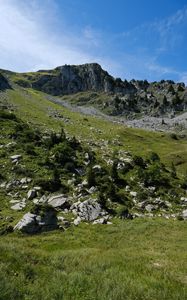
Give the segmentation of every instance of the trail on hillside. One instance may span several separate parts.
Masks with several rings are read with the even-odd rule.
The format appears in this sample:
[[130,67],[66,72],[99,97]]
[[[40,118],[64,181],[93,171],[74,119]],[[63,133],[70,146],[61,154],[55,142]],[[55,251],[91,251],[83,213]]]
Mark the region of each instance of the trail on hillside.
[[52,102],[62,106],[72,111],[73,112],[77,112],[86,115],[94,116],[100,118],[113,122],[125,125],[125,126],[135,128],[140,128],[148,130],[157,131],[186,131],[187,127],[187,112],[185,112],[177,116],[172,118],[167,117],[161,118],[163,117],[154,117],[146,116],[142,118],[138,119],[129,120],[124,117],[110,116],[103,113],[94,107],[90,106],[78,106],[74,105],[67,101],[63,100],[62,99],[46,95],[47,99]]

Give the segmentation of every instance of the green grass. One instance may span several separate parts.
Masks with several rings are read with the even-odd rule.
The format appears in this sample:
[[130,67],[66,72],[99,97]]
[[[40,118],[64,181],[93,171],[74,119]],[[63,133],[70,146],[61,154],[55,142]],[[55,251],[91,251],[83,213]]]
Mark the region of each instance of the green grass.
[[[135,154],[146,157],[152,151],[157,152],[166,165],[170,166],[172,160],[176,166],[179,173],[185,174],[187,167],[187,142],[186,138],[181,138],[177,140],[171,138],[170,134],[157,132],[152,132],[139,129],[129,128],[122,125],[104,120],[100,118],[82,115],[79,113],[73,112],[65,108],[51,102],[47,99],[46,94],[30,89],[18,89],[6,92],[8,100],[17,110],[17,115],[22,119],[30,122],[46,130],[51,129],[58,130],[62,125],[70,136],[74,135],[78,138],[88,143],[91,141],[95,143],[96,152],[101,154],[104,152],[112,152],[114,149],[130,151]],[[51,111],[60,113],[63,117],[63,119],[56,119],[51,115]],[[108,147],[101,148],[104,139],[108,141]],[[116,146],[115,140],[120,141],[121,146]],[[69,119],[69,122],[64,122],[64,119]]]
[[[66,232],[59,231],[33,236],[27,236],[17,233],[1,236],[0,247],[0,300],[22,299],[27,300],[47,299],[71,300],[121,300],[125,299],[132,300],[180,300],[187,299],[187,235],[187,222],[161,219],[136,219],[132,221],[124,221],[113,219],[113,225],[92,225],[82,224],[78,227],[71,227]],[[16,115],[25,121],[45,130],[59,130],[62,124],[69,135],[74,135],[85,143],[92,143],[92,147],[99,157],[105,154],[110,156],[114,149],[129,151],[137,155],[147,156],[151,151],[157,152],[163,162],[170,166],[172,161],[176,164],[179,175],[184,174],[187,168],[187,142],[185,138],[176,140],[172,139],[169,134],[148,132],[143,130],[133,129],[101,119],[72,112],[58,105],[48,101],[45,94],[32,90],[17,89],[6,92],[6,100],[16,108]],[[3,222],[8,222],[5,217],[13,216],[12,226],[22,217],[25,211],[15,212],[10,210],[8,199],[2,191],[0,195],[1,202],[0,209],[0,217],[3,217]],[[60,113],[65,119],[60,120],[50,116],[51,110]],[[34,162],[23,157],[23,161],[30,167],[34,167]],[[104,146],[102,142],[107,140],[108,144]],[[5,144],[10,140],[0,141]],[[4,124],[4,132],[8,130]],[[69,118],[69,123],[63,120]],[[117,145],[116,140],[121,144]]]
[[178,221],[160,220],[139,220],[130,221],[116,221],[115,225],[82,225],[77,228],[71,228],[64,232],[56,232],[28,237],[14,234],[2,237],[0,247],[1,268],[0,277],[0,299],[35,299],[62,299],[67,300],[71,299],[118,300],[128,299],[167,300],[186,299],[187,295],[187,255],[186,250],[187,242],[186,235],[187,223]]

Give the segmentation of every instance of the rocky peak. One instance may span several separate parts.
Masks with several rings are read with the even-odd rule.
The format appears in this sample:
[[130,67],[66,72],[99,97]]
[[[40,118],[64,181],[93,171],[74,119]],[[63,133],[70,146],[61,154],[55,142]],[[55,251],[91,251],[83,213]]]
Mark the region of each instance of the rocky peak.
[[111,93],[109,92],[118,93],[130,93],[135,91],[136,89],[134,85],[125,81],[124,82],[120,79],[115,79],[104,70],[103,70],[99,64],[95,63],[90,64],[76,65],[66,65],[56,68],[55,70],[47,71],[47,75],[44,71],[39,71],[39,75],[36,80],[32,82],[32,87],[54,95],[62,95],[71,94],[79,92],[89,91],[93,91]]

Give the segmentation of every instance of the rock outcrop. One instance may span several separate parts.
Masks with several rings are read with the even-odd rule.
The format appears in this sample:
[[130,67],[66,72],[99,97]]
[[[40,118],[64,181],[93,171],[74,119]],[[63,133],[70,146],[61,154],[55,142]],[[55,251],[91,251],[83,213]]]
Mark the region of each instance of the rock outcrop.
[[82,202],[79,201],[79,202],[74,203],[71,207],[72,212],[78,217],[79,217],[78,220],[91,221],[93,221],[97,219],[98,217],[106,215],[106,212],[102,210],[102,209],[99,203],[96,201],[89,199],[91,200],[86,200]]
[[52,196],[48,201],[48,204],[55,208],[66,209],[64,208],[69,208],[70,206],[70,199],[66,197],[63,194],[61,195]]
[[6,76],[3,76],[0,72],[0,91],[3,91],[7,89],[10,89],[11,87],[8,81],[5,77]]
[[124,82],[121,80],[116,80],[105,71],[101,67],[98,63],[92,63],[91,64],[77,65],[66,65],[58,67],[54,70],[47,71],[47,74],[40,70],[36,80],[32,82],[32,87],[36,89],[41,90],[47,93],[54,95],[64,95],[87,91],[93,91],[110,93],[111,92],[118,93],[116,92],[124,93],[128,92],[132,93],[136,91],[136,89],[134,85],[126,81]]
[[18,230],[24,233],[33,234],[45,231],[49,231],[57,229],[58,227],[57,223],[58,221],[55,210],[51,208],[52,209],[49,208],[45,211],[40,212],[36,213],[27,212],[23,217],[17,224],[14,228],[15,231]]

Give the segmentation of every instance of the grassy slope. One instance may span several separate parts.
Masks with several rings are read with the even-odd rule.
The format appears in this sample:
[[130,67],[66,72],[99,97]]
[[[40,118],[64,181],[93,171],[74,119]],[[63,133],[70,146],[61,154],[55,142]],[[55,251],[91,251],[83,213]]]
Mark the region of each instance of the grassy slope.
[[[187,295],[186,285],[187,281],[186,274],[186,248],[187,244],[186,235],[187,224],[184,222],[168,220],[139,220],[129,221],[114,221],[114,225],[95,226],[82,224],[77,228],[71,228],[64,232],[56,232],[30,237],[14,234],[1,237],[0,250],[0,299],[66,299],[118,299],[186,299]],[[166,163],[170,164],[172,159],[176,161],[181,159],[183,163],[178,166],[178,171],[185,172],[187,165],[187,142],[183,140],[173,140],[167,134],[147,132],[135,129],[129,129],[117,124],[113,124],[93,117],[82,116],[77,113],[73,113],[46,100],[44,94],[32,90],[22,91],[7,91],[7,100],[17,107],[17,113],[21,118],[46,129],[59,129],[62,123],[69,134],[74,135],[86,141],[90,140],[98,143],[104,139],[109,140],[109,149],[119,148],[143,155],[150,151],[156,151]],[[48,116],[49,108],[62,114],[64,118],[69,118],[69,122],[65,123]],[[112,142],[115,138],[119,139],[122,146],[115,146]],[[96,150],[102,152],[102,148],[96,145]],[[14,213],[21,216],[22,212]],[[11,213],[7,209],[6,215]]]
[[0,247],[1,267],[0,278],[6,281],[1,287],[1,294],[0,299],[43,299],[47,300],[56,299],[72,300],[87,299],[102,300],[143,299],[184,300],[187,296],[187,284],[186,270],[187,266],[186,243],[186,235],[187,223],[177,221],[159,220],[139,220],[130,221],[116,221],[116,225],[90,226],[83,224],[76,228],[72,228],[65,232],[54,232],[31,237],[26,237],[13,235],[2,237]]
[[[51,102],[46,99],[46,95],[40,92],[29,89],[27,90],[8,91],[9,102],[16,106],[18,110],[17,112],[20,117],[26,121],[33,122],[39,126],[41,126],[45,129],[49,128],[52,129],[58,129],[62,125],[70,135],[74,135],[84,140],[99,142],[97,141],[108,140],[110,149],[118,148],[117,149],[129,150],[136,154],[145,156],[151,151],[157,152],[166,164],[170,165],[172,160],[176,165],[178,171],[184,173],[187,169],[187,140],[183,139],[175,140],[171,138],[169,134],[152,132],[138,129],[128,128],[124,126],[94,117],[80,115],[79,113],[71,112],[65,108]],[[65,123],[61,121],[49,116],[51,111],[60,113],[64,118],[68,118],[69,122]],[[114,138],[120,141],[121,146],[117,147],[115,142],[113,143]],[[99,145],[98,150],[99,152],[100,147]]]

